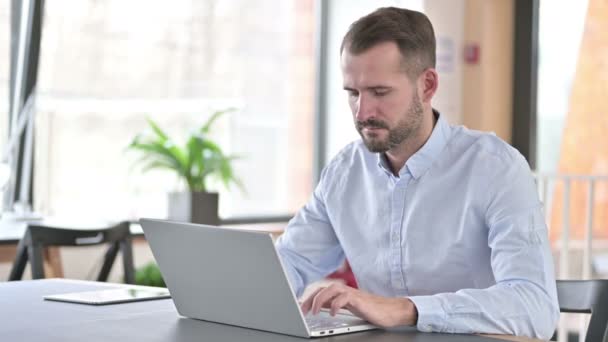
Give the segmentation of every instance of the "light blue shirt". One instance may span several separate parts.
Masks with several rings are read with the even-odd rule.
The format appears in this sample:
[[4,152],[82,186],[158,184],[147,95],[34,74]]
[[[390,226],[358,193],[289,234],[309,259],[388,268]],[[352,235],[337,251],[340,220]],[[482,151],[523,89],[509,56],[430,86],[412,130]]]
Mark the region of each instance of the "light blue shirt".
[[548,339],[552,336],[559,316],[554,270],[543,211],[528,164],[519,152],[494,135],[470,130],[461,126],[451,126],[440,115],[431,136],[422,148],[409,158],[397,177],[392,174],[383,154],[369,152],[361,140],[349,144],[326,166],[309,202],[291,221],[276,245],[294,291],[300,296],[305,286],[330,274],[348,259],[360,289],[382,296],[411,298],[418,311],[417,328],[422,331],[457,333],[497,333]]

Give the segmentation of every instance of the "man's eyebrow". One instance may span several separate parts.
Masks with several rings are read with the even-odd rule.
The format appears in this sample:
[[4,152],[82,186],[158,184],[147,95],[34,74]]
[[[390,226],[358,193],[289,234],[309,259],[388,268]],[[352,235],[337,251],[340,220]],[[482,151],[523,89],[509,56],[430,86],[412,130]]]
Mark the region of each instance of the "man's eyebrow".
[[[389,86],[380,85],[376,85],[378,86],[370,86],[363,88],[366,90],[388,90],[393,88]],[[347,86],[343,86],[343,89],[349,91],[358,91],[355,89],[353,89]]]

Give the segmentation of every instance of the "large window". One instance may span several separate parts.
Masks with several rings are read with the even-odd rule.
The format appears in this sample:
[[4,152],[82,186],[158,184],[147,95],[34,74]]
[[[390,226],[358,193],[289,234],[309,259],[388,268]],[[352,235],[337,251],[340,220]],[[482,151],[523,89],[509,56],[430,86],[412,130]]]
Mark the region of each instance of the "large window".
[[204,122],[213,110],[236,106],[238,110],[222,118],[213,134],[227,152],[243,157],[235,164],[236,172],[245,185],[245,194],[234,188],[227,191],[221,188],[220,217],[263,216],[293,213],[307,200],[312,186],[314,75],[314,12],[312,0],[274,1],[225,0],[125,1],[66,0],[46,2],[39,73],[39,100],[36,137],[35,208],[49,215],[111,218],[166,217],[166,193],[183,187],[173,175],[158,171],[143,174],[132,166],[136,156],[125,150],[132,138],[146,127],[145,116],[153,118],[174,137],[181,137]]
[[[584,240],[589,227],[592,239],[608,239],[607,229],[608,217],[606,210],[608,206],[608,138],[605,131],[608,126],[608,102],[606,98],[608,73],[605,52],[608,48],[608,14],[605,9],[605,0],[588,0],[573,2],[557,2],[541,1],[539,15],[539,70],[538,93],[538,169],[543,176],[543,192],[548,215],[551,237],[555,240]],[[567,277],[568,269],[563,267],[561,277]],[[568,20],[567,30],[563,28],[565,16]],[[594,249],[601,244],[594,242]]]
[[9,91],[9,64],[10,32],[10,1],[0,2],[0,56],[2,56],[1,60],[5,62],[0,63],[0,159],[4,153],[8,130]]
[[[557,172],[565,120],[569,109],[572,86],[575,75],[583,33],[587,5],[587,1],[563,2],[540,1],[539,30],[539,66],[538,95],[537,154],[538,158],[537,169],[542,172]],[[568,29],[563,29],[563,17],[569,17]]]
[[[9,62],[10,34],[10,1],[0,1],[0,54],[1,58],[0,67],[0,163],[3,162],[7,140],[8,132],[9,89]],[[4,196],[3,183],[5,179],[1,179],[7,175],[1,174],[7,170],[0,170],[0,208],[2,207],[1,203]]]

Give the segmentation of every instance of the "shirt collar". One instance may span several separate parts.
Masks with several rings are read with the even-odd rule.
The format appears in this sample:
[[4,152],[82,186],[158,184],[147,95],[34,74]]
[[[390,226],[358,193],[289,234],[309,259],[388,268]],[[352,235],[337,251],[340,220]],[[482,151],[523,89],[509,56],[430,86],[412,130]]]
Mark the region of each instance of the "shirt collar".
[[[408,159],[404,167],[400,170],[399,175],[402,176],[409,172],[415,180],[417,179],[425,173],[429,169],[436,158],[444,148],[448,141],[451,133],[451,129],[448,123],[440,113],[433,108],[433,113],[437,118],[437,122],[427,142],[414,154]],[[384,153],[378,153],[378,164],[381,168],[390,173],[390,167]]]

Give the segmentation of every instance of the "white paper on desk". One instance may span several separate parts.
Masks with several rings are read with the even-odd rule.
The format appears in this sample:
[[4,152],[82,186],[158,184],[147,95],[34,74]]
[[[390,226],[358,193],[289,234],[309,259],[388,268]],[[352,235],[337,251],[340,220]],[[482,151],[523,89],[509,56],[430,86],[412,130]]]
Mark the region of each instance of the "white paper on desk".
[[42,297],[46,300],[93,305],[102,305],[123,303],[170,298],[170,294],[168,290],[164,288],[155,289],[141,288],[120,288],[116,289],[109,289],[81,292],[76,292],[63,294],[49,295]]

